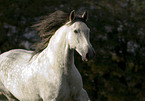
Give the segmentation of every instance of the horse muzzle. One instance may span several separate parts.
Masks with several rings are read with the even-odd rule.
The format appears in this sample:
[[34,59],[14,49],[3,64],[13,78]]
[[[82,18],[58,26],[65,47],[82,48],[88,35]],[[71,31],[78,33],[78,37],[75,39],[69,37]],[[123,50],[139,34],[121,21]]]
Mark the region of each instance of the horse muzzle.
[[86,52],[86,53],[82,58],[83,61],[87,61],[93,59],[94,58],[96,54],[93,48],[92,48],[87,51],[89,52]]

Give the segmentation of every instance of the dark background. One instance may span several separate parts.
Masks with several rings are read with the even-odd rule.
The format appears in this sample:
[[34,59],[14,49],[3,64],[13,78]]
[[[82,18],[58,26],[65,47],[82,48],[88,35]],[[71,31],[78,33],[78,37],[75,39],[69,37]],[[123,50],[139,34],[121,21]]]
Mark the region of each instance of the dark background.
[[69,13],[73,9],[82,14],[86,9],[89,13],[88,27],[91,29],[90,40],[96,52],[96,57],[92,60],[88,62],[83,62],[80,56],[75,52],[75,63],[79,70],[82,76],[84,83],[84,87],[87,91],[92,101],[145,101],[145,39],[145,0],[0,0],[0,54],[11,49],[21,48],[31,50],[31,45],[38,40],[37,37],[36,31],[30,27],[38,21],[44,16],[52,13],[57,10],[62,10]]

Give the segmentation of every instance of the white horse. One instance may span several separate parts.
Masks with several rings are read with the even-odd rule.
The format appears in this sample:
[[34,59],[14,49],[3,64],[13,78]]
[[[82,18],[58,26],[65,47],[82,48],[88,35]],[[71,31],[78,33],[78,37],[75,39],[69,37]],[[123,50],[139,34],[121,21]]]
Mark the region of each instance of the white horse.
[[[90,29],[87,27],[86,23],[88,16],[86,11],[81,17],[75,15],[75,11],[72,11],[68,17],[69,21],[68,20],[65,24],[63,18],[65,13],[61,11],[57,11],[49,16],[40,23],[36,25],[38,30],[40,33],[42,38],[45,39],[46,36],[50,37],[50,33],[47,32],[54,32],[49,41],[48,37],[47,38],[47,44],[45,41],[42,46],[38,46],[39,48],[36,52],[30,51],[18,49],[11,50],[0,55],[0,91],[7,97],[9,101],[21,100],[22,101],[41,101],[39,100],[48,101],[90,101],[87,92],[83,89],[83,85],[81,76],[76,67],[74,63],[74,49],[82,56],[82,59],[86,61],[94,57],[95,53],[93,48],[89,41],[89,33]],[[54,27],[58,27],[59,21],[63,21],[63,26],[59,27],[58,30],[53,31]],[[47,19],[54,19],[50,21]],[[47,31],[47,29],[51,30],[52,31]]]

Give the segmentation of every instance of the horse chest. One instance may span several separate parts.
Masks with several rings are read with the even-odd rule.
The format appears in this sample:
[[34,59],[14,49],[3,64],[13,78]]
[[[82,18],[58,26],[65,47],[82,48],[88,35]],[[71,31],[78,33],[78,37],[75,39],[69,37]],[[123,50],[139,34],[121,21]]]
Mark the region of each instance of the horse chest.
[[70,89],[68,81],[66,76],[62,75],[62,80],[61,78],[60,82],[59,86],[60,85],[58,88],[58,91],[57,94],[58,92],[57,97],[56,99],[59,101],[68,101],[68,100],[70,97]]
[[61,78],[63,79],[61,80],[60,85],[61,85],[59,89],[59,94],[57,95],[62,95],[57,98],[63,98],[61,100],[59,99],[61,101],[68,101],[68,99],[72,99],[74,96],[78,96],[77,95],[82,88],[82,79],[80,75],[80,74],[75,67],[71,70],[72,71],[67,74],[68,75],[63,74]]

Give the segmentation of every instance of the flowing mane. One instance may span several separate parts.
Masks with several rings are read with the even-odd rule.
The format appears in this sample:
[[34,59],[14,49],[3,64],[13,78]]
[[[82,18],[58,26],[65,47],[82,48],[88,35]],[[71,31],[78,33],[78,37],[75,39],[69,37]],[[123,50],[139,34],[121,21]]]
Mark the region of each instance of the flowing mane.
[[[32,27],[36,28],[41,39],[41,42],[40,43],[36,43],[34,44],[35,50],[33,55],[34,55],[43,51],[47,46],[51,37],[55,32],[55,31],[63,25],[67,23],[69,20],[69,13],[66,13],[62,11],[55,11],[55,12],[47,16],[45,16],[43,20],[39,21],[39,23],[32,26]],[[70,24],[75,23],[73,22],[80,21],[85,22],[83,18],[78,15],[77,15],[74,20],[70,22]]]
[[68,21],[68,14],[62,11],[57,11],[49,15],[44,17],[44,19],[39,22],[39,23],[32,26],[33,27],[37,29],[35,30],[37,30],[40,37],[42,39],[40,43],[35,43],[34,46],[35,48],[34,55],[42,51],[46,48],[50,38],[51,38],[51,37],[55,32],[55,31]]

